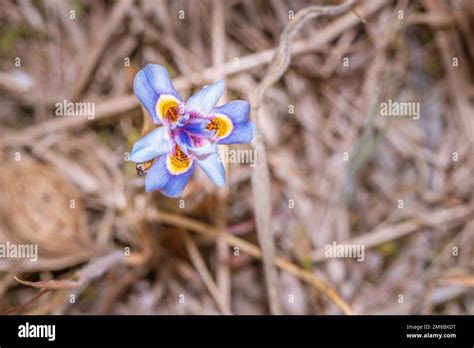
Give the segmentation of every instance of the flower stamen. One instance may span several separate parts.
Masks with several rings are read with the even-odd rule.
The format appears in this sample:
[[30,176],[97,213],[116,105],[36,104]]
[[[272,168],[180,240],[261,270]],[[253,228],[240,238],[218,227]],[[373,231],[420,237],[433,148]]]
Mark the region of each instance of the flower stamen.
[[215,131],[217,136],[220,138],[224,138],[228,136],[232,131],[233,127],[232,123],[228,117],[223,115],[219,115],[215,117],[214,117],[206,127],[207,130]]
[[163,119],[167,119],[173,123],[179,119],[180,113],[180,108],[179,101],[174,97],[170,95],[162,95],[159,99],[156,106],[156,110],[158,115]]
[[178,145],[175,145],[174,151],[168,155],[167,159],[167,163],[168,169],[171,173],[176,175],[181,174],[185,172],[190,168],[191,164],[191,160],[181,149]]

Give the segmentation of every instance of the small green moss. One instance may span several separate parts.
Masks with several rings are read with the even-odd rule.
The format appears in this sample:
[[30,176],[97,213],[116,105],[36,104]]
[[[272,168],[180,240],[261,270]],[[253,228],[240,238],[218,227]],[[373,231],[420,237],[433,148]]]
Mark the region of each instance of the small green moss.
[[392,256],[396,254],[398,249],[396,243],[394,242],[386,242],[388,243],[381,244],[378,248],[378,249],[384,256],[388,257]]
[[126,140],[127,142],[127,148],[132,148],[134,143],[141,138],[140,132],[137,130],[135,129],[129,133]]
[[76,13],[76,15],[80,15],[81,14],[85,11],[85,7],[84,6],[80,1],[76,0],[68,0],[68,2],[70,10],[74,10]]
[[32,28],[26,25],[13,26],[11,25],[6,25],[0,32],[0,55],[5,55],[13,51],[16,44],[18,40],[23,39],[34,39],[41,38],[41,33],[37,32]]
[[96,290],[92,287],[88,286],[84,291],[81,297],[85,300],[88,301],[92,301],[96,299],[97,295],[97,294]]
[[7,27],[1,32],[0,37],[0,54],[2,54],[3,55],[12,50],[19,36],[19,32],[16,28],[9,26],[11,27]]

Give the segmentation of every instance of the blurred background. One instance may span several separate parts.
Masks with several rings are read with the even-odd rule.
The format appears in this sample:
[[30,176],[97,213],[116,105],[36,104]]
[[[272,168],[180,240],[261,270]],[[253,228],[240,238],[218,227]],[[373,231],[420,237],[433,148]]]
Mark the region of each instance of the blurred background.
[[[267,91],[260,113],[260,128],[270,170],[273,238],[276,250],[277,283],[266,285],[256,231],[249,163],[229,163],[227,188],[218,191],[198,169],[180,199],[169,199],[158,192],[144,193],[143,181],[126,157],[146,126],[139,103],[131,89],[135,73],[149,62],[165,65],[184,99],[215,79],[225,78],[227,89],[223,100],[250,99],[266,71],[283,30],[299,10],[311,5],[333,5],[341,2],[296,0],[192,1],[0,0],[0,247],[0,312],[35,314],[270,314],[267,288],[274,287],[284,314],[337,314],[351,311],[357,314],[474,314],[474,179],[474,64],[474,3],[468,0],[358,1],[354,11],[307,21],[292,42],[292,62],[282,79]],[[419,118],[381,116],[381,105],[390,101],[414,103],[419,106]],[[364,246],[364,259],[327,257],[325,247],[334,244]],[[13,245],[37,245],[38,260],[9,256],[4,252]],[[57,103],[87,103],[94,114],[60,115]],[[251,150],[251,145],[231,146],[230,150]]]

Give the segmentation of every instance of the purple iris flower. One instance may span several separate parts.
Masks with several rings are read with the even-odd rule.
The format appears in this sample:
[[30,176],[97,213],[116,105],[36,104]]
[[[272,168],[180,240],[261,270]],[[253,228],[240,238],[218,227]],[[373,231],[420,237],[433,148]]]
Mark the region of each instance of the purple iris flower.
[[254,138],[255,128],[253,122],[249,120],[249,102],[241,100],[235,100],[218,107],[215,106],[223,94],[225,86],[223,80],[217,82],[204,88],[184,102],[179,95],[173,85],[165,68],[155,64],[149,64],[137,73],[134,82],[134,93],[149,113],[153,121],[158,127],[144,136],[135,143],[130,156],[130,160],[138,164],[153,163],[147,172],[145,180],[145,187],[147,192],[159,190],[164,194],[171,197],[176,197],[181,195],[194,170],[196,163],[217,186],[225,186],[225,171],[218,151],[217,144],[240,144],[249,142]]

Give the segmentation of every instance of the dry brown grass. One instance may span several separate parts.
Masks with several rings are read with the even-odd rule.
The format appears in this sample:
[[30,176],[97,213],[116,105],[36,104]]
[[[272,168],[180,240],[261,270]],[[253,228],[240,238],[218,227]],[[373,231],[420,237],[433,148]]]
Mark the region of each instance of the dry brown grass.
[[[355,12],[304,21],[297,36],[287,35],[291,51],[282,42],[293,24],[288,15],[324,1],[119,1],[115,2],[75,1],[76,20],[69,19],[69,1],[2,2],[0,33],[0,242],[39,244],[39,261],[0,259],[0,312],[13,308],[18,313],[205,314],[217,313],[250,314],[281,313],[296,314],[372,313],[397,314],[474,314],[473,280],[474,192],[474,80],[474,10],[470,0],[356,1]],[[217,192],[202,173],[197,171],[183,194],[184,203],[157,193],[144,194],[143,182],[125,156],[147,125],[143,125],[141,108],[130,87],[137,70],[151,62],[167,66],[183,98],[215,79],[226,78],[226,99],[249,99],[258,115],[260,139],[257,145],[265,152],[267,163],[261,162],[251,181],[252,169],[248,164],[228,164],[228,188]],[[64,99],[96,102],[96,118],[54,116],[54,104]],[[420,119],[380,116],[380,104],[390,99],[420,102]],[[323,248],[332,242],[365,245],[365,260],[326,258]],[[286,54],[281,64],[271,64],[282,51]],[[280,66],[271,80],[265,72]],[[49,290],[30,303],[39,289]],[[262,182],[264,168],[268,163],[268,179]],[[14,67],[15,57],[21,57],[21,67]],[[267,235],[257,237],[256,226]],[[243,145],[231,149],[250,149]]]

